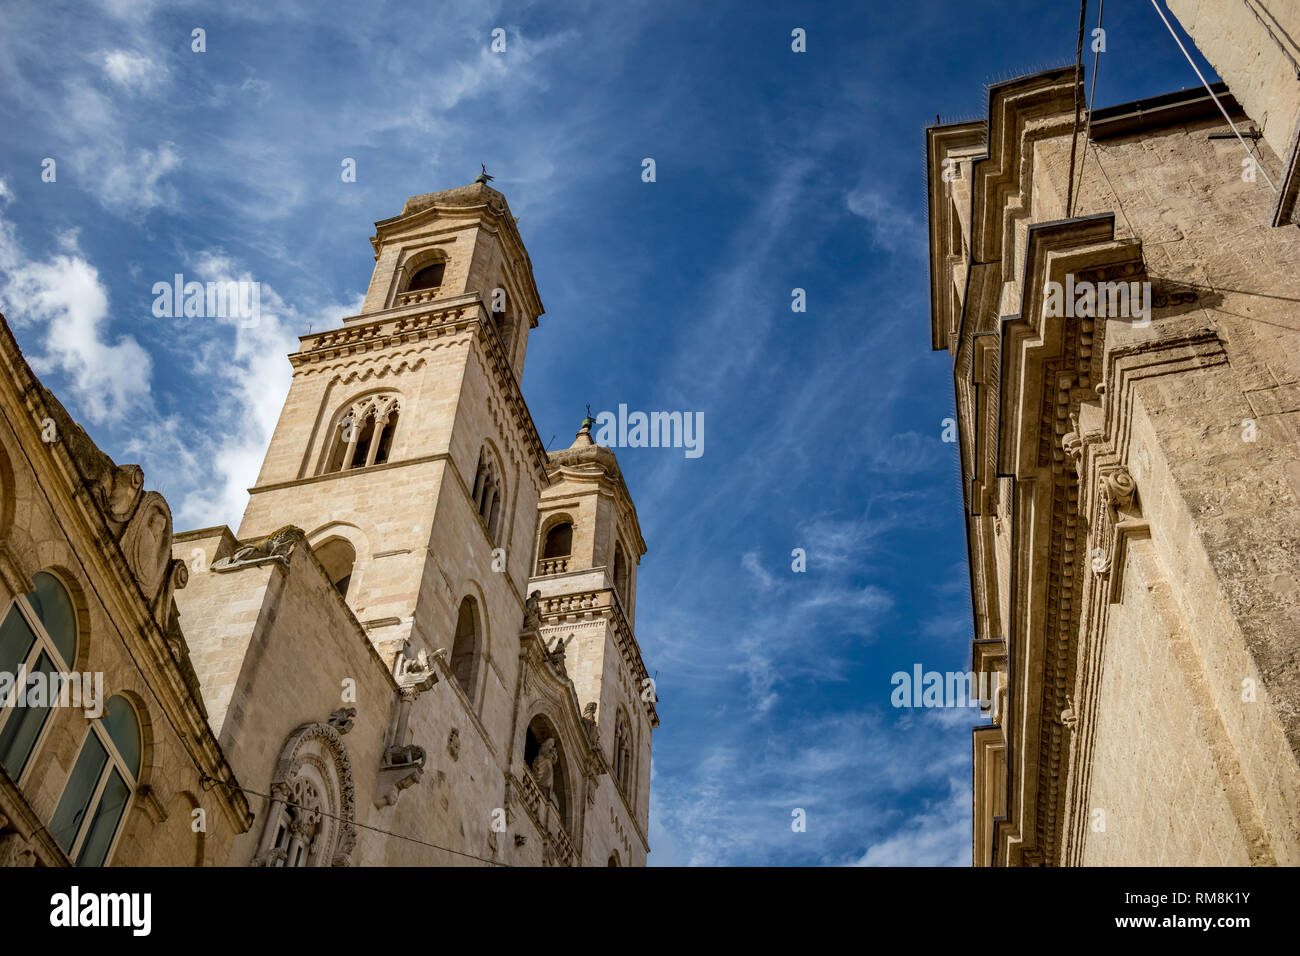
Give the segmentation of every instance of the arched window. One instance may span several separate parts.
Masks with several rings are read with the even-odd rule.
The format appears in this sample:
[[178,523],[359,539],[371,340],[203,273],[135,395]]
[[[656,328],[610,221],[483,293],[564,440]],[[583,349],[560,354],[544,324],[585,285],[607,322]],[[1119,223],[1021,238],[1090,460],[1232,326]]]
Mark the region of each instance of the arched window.
[[632,753],[630,724],[624,711],[620,708],[616,720],[614,751],[614,778],[630,804],[632,797]]
[[356,553],[352,544],[344,538],[334,537],[312,548],[331,582],[343,597],[347,598],[348,588],[355,563]]
[[618,853],[615,849],[611,854],[608,860],[607,867],[618,867],[621,865]]
[[427,249],[412,256],[403,264],[404,285],[397,289],[393,305],[399,307],[423,303],[436,299],[446,278],[445,274],[448,262],[445,251],[438,249]]
[[15,599],[0,626],[0,674],[9,675],[9,682],[0,677],[0,763],[15,781],[21,776],[49,716],[53,702],[47,698],[40,706],[24,699],[25,706],[18,707],[19,679],[26,683],[35,674],[42,674],[46,688],[50,687],[49,676],[56,673],[70,675],[76,659],[78,641],[76,615],[70,596],[58,579],[45,571],[34,575],[35,590]]
[[614,586],[625,609],[629,599],[628,587],[629,583],[628,565],[621,544],[616,543],[615,547],[613,572]]
[[504,488],[500,476],[500,471],[494,457],[485,446],[481,452],[472,493],[475,508],[493,544],[497,542],[500,519],[504,512]]
[[573,526],[572,522],[562,521],[548,530],[543,541],[541,558],[538,571],[538,575],[558,574],[568,570],[569,557],[572,550]]
[[573,532],[573,525],[567,521],[556,525],[547,532],[543,556],[548,558],[569,556],[571,552]]
[[398,395],[389,393],[369,395],[351,403],[337,415],[329,453],[326,457],[322,473],[326,474],[384,463],[389,460],[398,423],[400,407]]
[[493,313],[493,317],[499,339],[508,359],[512,352],[515,323],[511,313],[507,311]]
[[143,746],[139,722],[133,706],[118,694],[107,702],[101,719],[93,721],[49,825],[51,835],[78,866],[101,866],[106,862],[138,782]]
[[498,278],[496,286],[491,290],[488,306],[490,315],[499,340],[507,356],[511,356],[515,332],[515,311],[512,306],[513,298],[502,279]]
[[481,638],[476,603],[472,597],[465,597],[459,608],[456,629],[453,641],[450,665],[454,677],[469,700],[474,701],[478,662],[481,651]]

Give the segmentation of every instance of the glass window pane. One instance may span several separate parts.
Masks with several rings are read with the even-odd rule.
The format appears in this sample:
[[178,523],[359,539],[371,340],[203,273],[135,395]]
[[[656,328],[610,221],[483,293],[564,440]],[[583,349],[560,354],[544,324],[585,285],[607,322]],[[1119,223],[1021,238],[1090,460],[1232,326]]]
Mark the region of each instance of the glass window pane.
[[108,758],[106,751],[92,727],[69,779],[49,827],[51,833],[65,852],[70,850],[86,814],[95,789]]
[[130,770],[132,776],[138,779],[141,759],[141,736],[138,721],[133,706],[123,697],[119,695],[113,697],[107,702],[102,720],[104,728],[108,733],[119,755]]
[[[28,704],[23,707],[15,707],[0,732],[0,763],[15,780],[20,776],[30,755],[42,728],[50,713],[50,706]],[[32,673],[41,673],[48,675],[54,672],[54,665],[49,655],[42,651],[36,662]],[[19,688],[14,687],[15,695]]]
[[25,661],[35,640],[35,636],[16,604],[13,604],[0,627],[0,669],[10,674],[16,674],[21,663]]
[[77,645],[77,634],[75,612],[69,595],[57,578],[45,572],[39,572],[33,577],[37,588],[27,597],[41,622],[63,658],[63,662],[69,668],[74,667]]
[[130,789],[118,771],[113,770],[98,803],[88,833],[76,862],[78,866],[94,867],[103,865],[114,835],[118,827],[130,796]]

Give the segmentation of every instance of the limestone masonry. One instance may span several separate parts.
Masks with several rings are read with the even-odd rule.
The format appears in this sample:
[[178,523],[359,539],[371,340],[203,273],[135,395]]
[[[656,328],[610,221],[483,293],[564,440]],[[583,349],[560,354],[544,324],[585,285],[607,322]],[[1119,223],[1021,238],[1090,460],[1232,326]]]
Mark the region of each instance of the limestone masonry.
[[546,454],[518,386],[529,338],[543,310],[527,255],[504,197],[481,178],[469,186],[410,198],[398,216],[376,223],[374,272],[361,312],[338,329],[302,336],[287,397],[241,525],[173,533],[169,507],[134,465],[117,465],[97,448],[30,371],[5,324],[0,325],[0,582],[8,609],[0,635],[0,670],[102,672],[107,702],[100,720],[68,707],[28,707],[0,712],[0,865],[645,865],[655,697],[634,632],[637,567],[647,547],[613,451],[593,444],[587,419],[570,448]]
[[[933,347],[952,355],[975,628],[973,670],[1001,676],[987,709],[993,721],[973,731],[973,857],[976,865],[1296,865],[1300,863],[1300,314],[1300,237],[1295,226],[1300,88],[1295,67],[1300,6],[1272,2],[1271,33],[1246,4],[1168,0],[1171,8],[1225,81],[1210,91],[1200,87],[1078,116],[1081,79],[1071,67],[992,85],[986,121],[935,126],[927,131]],[[1083,282],[1094,292],[1094,304],[1058,310],[1050,298]],[[1109,308],[1120,285],[1143,298],[1140,310]],[[1249,139],[1250,155],[1232,133],[1214,95]]]

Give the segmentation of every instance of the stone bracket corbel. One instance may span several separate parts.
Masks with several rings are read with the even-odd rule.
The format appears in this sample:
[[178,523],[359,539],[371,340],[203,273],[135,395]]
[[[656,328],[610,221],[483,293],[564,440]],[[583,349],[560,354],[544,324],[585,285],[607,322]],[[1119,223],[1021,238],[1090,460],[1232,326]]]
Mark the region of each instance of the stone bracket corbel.
[[402,791],[418,783],[423,776],[426,758],[424,747],[405,743],[412,706],[421,693],[432,688],[438,681],[437,664],[439,658],[445,655],[445,650],[441,648],[430,654],[422,649],[414,659],[401,655],[396,658],[394,677],[398,686],[394,715],[390,723],[380,767],[377,776],[374,803],[377,808],[396,805]]

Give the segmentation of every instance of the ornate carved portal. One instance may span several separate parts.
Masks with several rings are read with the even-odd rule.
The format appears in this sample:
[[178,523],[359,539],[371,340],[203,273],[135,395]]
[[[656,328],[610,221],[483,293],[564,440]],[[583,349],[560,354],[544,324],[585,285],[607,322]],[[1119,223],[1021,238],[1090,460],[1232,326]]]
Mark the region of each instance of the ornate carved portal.
[[346,866],[356,841],[354,781],[350,760],[339,729],[333,719],[328,723],[308,723],[298,728],[286,741],[270,787],[271,798],[258,851],[251,864],[255,866]]

